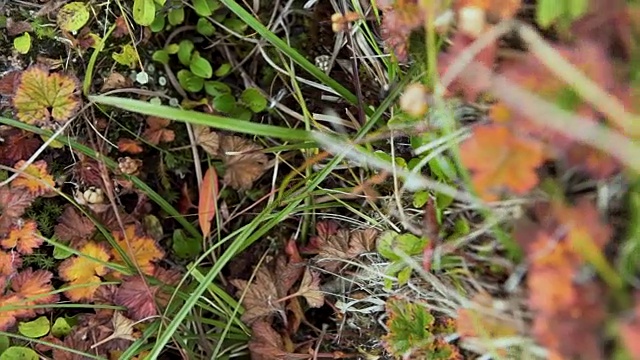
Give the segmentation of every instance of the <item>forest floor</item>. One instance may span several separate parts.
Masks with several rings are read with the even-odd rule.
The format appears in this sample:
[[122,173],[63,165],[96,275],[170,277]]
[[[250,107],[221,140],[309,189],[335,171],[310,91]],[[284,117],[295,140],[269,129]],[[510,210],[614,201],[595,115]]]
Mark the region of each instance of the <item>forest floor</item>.
[[566,359],[640,359],[640,156],[637,100],[640,70],[640,3],[622,0],[287,1],[183,0],[0,1],[0,281],[0,360],[11,359]]

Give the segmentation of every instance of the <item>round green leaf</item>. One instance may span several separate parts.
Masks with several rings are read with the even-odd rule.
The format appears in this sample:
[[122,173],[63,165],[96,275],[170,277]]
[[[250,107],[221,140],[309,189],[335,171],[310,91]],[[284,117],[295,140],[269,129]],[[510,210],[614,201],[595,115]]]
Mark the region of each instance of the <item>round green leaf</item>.
[[59,246],[54,246],[53,253],[53,255],[54,259],[61,260],[65,259],[73,255],[73,253]]
[[90,15],[87,4],[80,2],[71,2],[61,7],[61,8],[57,14],[57,21],[58,25],[63,31],[74,32],[79,30],[88,22]]
[[4,335],[0,335],[0,354],[1,354],[9,348],[10,344],[10,340],[8,336]]
[[223,94],[214,98],[213,104],[215,109],[222,112],[229,113],[233,111],[236,106],[236,100],[234,96],[230,94]]
[[218,9],[221,4],[216,0],[192,0],[192,4],[196,14],[202,17],[207,17],[212,15],[214,11]]
[[241,101],[245,103],[254,113],[262,112],[267,106],[267,102],[266,98],[262,95],[258,89],[254,88],[249,88],[244,90],[240,97]]
[[156,33],[161,31],[164,30],[166,22],[164,16],[157,16],[153,19],[155,20],[150,24],[149,28],[150,28],[152,32]]
[[187,70],[181,70],[176,74],[180,85],[187,91],[194,92],[198,92],[203,89],[204,84],[204,80],[200,77],[196,76]]
[[206,93],[213,97],[215,97],[223,94],[227,94],[231,93],[231,88],[226,84],[222,82],[216,81],[206,81],[204,85]]
[[227,63],[224,63],[226,64],[222,64],[215,72],[215,74],[217,77],[221,77],[227,74],[231,71],[232,67],[231,64]]
[[184,233],[184,231],[178,229],[174,231],[173,236],[172,246],[173,250],[178,257],[184,259],[192,259],[198,255],[201,251],[201,241],[197,239],[191,237],[187,237]]
[[210,79],[213,75],[213,70],[211,65],[208,60],[200,56],[199,52],[195,51],[192,56],[190,63],[190,69],[193,74],[200,77],[204,79]]
[[17,346],[10,347],[0,355],[0,360],[40,360],[39,355],[33,350],[25,347]]
[[182,6],[175,8],[174,8],[168,11],[167,18],[170,25],[175,26],[183,23],[185,18],[184,8]]
[[65,318],[61,317],[60,317],[55,320],[55,321],[51,328],[51,334],[56,337],[59,338],[63,337],[67,335],[71,332],[71,327]]
[[207,18],[202,17],[198,19],[196,26],[196,28],[197,32],[204,36],[212,36],[215,32],[216,29],[213,25]]
[[253,112],[244,106],[238,105],[237,104],[233,110],[233,111],[229,112],[230,116],[236,119],[248,121],[251,120],[252,116],[253,116]]
[[153,53],[152,58],[155,61],[165,65],[169,63],[169,53],[165,50],[158,50]]
[[194,43],[189,40],[182,40],[179,44],[179,48],[177,53],[179,61],[185,66],[189,66],[191,61],[192,54],[194,47]]
[[177,54],[180,48],[181,47],[177,44],[173,43],[168,45],[167,45],[164,50],[169,54],[172,55]]
[[31,37],[29,33],[25,32],[24,34],[15,38],[13,42],[14,48],[21,54],[26,54],[29,52],[31,45]]
[[134,0],[133,5],[133,15],[134,21],[138,24],[142,26],[148,26],[152,24],[155,18],[156,4],[155,6],[154,0]]
[[18,326],[19,332],[23,335],[30,338],[38,338],[46,335],[49,331],[50,327],[50,323],[47,317],[41,316],[35,320],[28,322],[20,322]]
[[247,29],[248,25],[243,21],[239,19],[235,18],[229,18],[224,21],[224,26],[230,29],[235,32],[242,34]]

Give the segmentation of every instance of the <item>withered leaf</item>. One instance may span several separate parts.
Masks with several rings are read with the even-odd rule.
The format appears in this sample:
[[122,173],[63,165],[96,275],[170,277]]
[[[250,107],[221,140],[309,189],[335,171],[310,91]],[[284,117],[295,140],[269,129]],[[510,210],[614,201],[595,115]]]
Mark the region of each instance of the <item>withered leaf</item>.
[[287,353],[284,350],[284,343],[280,335],[271,327],[270,323],[264,320],[261,320],[254,323],[252,327],[252,336],[248,346],[251,353],[251,358],[255,360],[261,360],[284,359]]
[[262,147],[250,141],[240,137],[234,136],[223,136],[220,145],[219,154],[225,166],[225,173],[223,181],[226,185],[238,190],[245,190],[250,189],[254,181],[260,177],[265,171],[268,160],[267,156],[261,152]]
[[274,313],[284,314],[284,304],[276,301],[279,299],[278,291],[276,285],[276,277],[265,267],[260,267],[257,271],[254,281],[250,283],[246,280],[236,279],[231,280],[230,283],[239,289],[238,298],[246,291],[242,303],[245,308],[245,312],[241,318],[246,324],[251,324],[260,319],[268,316]]
[[364,253],[373,251],[375,248],[376,240],[378,235],[378,231],[372,228],[370,228],[363,230],[356,230],[351,233],[347,255],[352,258]]
[[0,95],[6,96],[10,96],[14,93],[16,84],[22,73],[22,71],[16,70],[12,70],[0,76]]
[[301,281],[300,286],[297,292],[300,296],[303,296],[311,307],[318,308],[324,305],[324,294],[320,290],[319,285],[320,281],[319,274],[308,269],[304,273],[303,277]]
[[[115,293],[114,300],[115,304],[126,307],[128,311],[127,314],[130,318],[137,321],[154,316],[158,314],[158,307],[165,307],[170,297],[169,289],[164,287],[161,284],[153,285],[145,281],[140,275],[131,276],[125,277],[122,283]],[[180,279],[180,273],[174,270],[166,270],[157,266],[154,272],[154,277],[164,284],[169,285],[176,285]]]
[[350,231],[345,229],[339,229],[335,235],[327,237],[324,243],[319,244],[320,248],[318,255],[316,257],[319,266],[331,272],[337,272],[343,264],[340,260],[349,258],[348,254],[349,248]]
[[113,72],[105,79],[100,91],[105,92],[111,90],[124,88],[133,86],[133,82],[127,77],[117,72]]
[[23,215],[27,207],[31,205],[34,199],[33,195],[24,189],[14,189],[6,186],[1,188],[0,189],[0,235],[6,234],[15,220],[19,217]]
[[65,209],[63,213],[58,219],[58,223],[54,229],[54,233],[59,240],[67,242],[76,247],[87,241],[96,229],[94,224],[90,219],[85,216],[81,215],[75,207],[69,204]]
[[141,136],[150,143],[157,146],[160,142],[172,142],[175,138],[175,133],[171,130],[166,127],[172,122],[168,119],[150,116],[146,119],[147,127]]
[[6,165],[12,165],[21,160],[25,160],[32,156],[41,145],[42,141],[32,133],[17,129],[11,129],[3,134],[4,142],[0,147],[0,162]]
[[217,156],[220,144],[220,136],[216,132],[212,132],[210,128],[206,126],[194,125],[193,127],[196,143],[201,147],[209,154],[213,156]]

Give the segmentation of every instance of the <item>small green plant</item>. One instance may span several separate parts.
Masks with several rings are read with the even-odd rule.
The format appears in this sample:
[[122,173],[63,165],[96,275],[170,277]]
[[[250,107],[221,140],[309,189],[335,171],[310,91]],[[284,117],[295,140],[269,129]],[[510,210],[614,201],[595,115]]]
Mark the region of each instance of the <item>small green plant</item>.
[[15,49],[21,54],[27,54],[29,51],[31,47],[31,37],[29,33],[25,32],[24,34],[15,38],[14,39],[13,44]]
[[[380,254],[391,262],[385,273],[390,276],[396,276],[400,285],[406,284],[410,277],[413,269],[403,260],[407,256],[413,256],[421,254],[424,248],[428,245],[429,241],[426,237],[418,237],[409,233],[403,234],[399,234],[394,231],[388,231],[380,235],[378,240],[377,249]],[[385,286],[390,288],[392,284],[392,280],[386,279]]]
[[397,298],[390,298],[386,304],[386,310],[388,317],[387,323],[388,333],[382,338],[385,349],[396,358],[427,359],[439,360],[452,359],[462,359],[457,349],[442,339],[444,335],[452,332],[452,326],[437,324],[436,319],[426,307],[426,305]]

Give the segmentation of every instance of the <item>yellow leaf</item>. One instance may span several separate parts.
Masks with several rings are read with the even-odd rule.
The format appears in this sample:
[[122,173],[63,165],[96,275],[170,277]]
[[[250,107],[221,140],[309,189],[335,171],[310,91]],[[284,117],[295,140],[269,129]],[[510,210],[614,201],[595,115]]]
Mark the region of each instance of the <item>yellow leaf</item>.
[[207,237],[211,229],[211,224],[216,212],[216,200],[218,193],[218,180],[215,168],[210,167],[205,174],[202,185],[200,190],[198,211],[200,228],[201,228],[204,237]]
[[48,69],[43,66],[31,66],[22,73],[13,100],[13,104],[16,110],[16,114],[19,120],[28,124],[35,124],[33,123],[45,124],[49,123],[51,119],[61,123],[66,122],[75,112],[80,105],[80,101],[77,94],[78,88],[78,80],[71,76],[58,73],[54,73],[50,74]]
[[105,262],[109,260],[110,256],[105,248],[101,245],[94,242],[88,242],[79,250],[84,256],[75,256],[66,260],[60,265],[59,273],[63,280],[70,282],[66,285],[73,286],[81,286],[65,291],[65,295],[73,301],[79,301],[84,299],[91,300],[95,291],[98,289],[100,280],[99,276],[105,275],[108,270],[103,264],[95,260],[91,259],[92,258]]
[[15,248],[20,253],[26,255],[32,254],[34,249],[39,247],[43,241],[39,236],[36,221],[29,220],[24,223],[22,227],[12,229],[7,238],[0,241],[1,246],[6,249]]
[[[165,256],[163,251],[152,238],[139,232],[135,225],[130,225],[126,227],[124,234],[121,232],[113,232],[114,239],[119,246],[126,254],[129,260],[138,266],[142,272],[148,275],[153,274],[154,268],[153,262],[161,259]],[[115,262],[126,265],[124,260],[120,253],[117,249],[113,249],[112,252]]]
[[[18,188],[26,188],[30,194],[36,196],[40,196],[48,192],[54,188],[55,184],[53,177],[47,173],[47,163],[43,160],[39,160],[27,166],[18,177],[12,182],[12,186]],[[22,160],[15,164],[14,168],[20,170],[24,165],[26,161]]]

